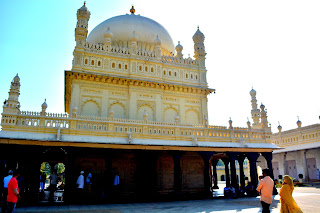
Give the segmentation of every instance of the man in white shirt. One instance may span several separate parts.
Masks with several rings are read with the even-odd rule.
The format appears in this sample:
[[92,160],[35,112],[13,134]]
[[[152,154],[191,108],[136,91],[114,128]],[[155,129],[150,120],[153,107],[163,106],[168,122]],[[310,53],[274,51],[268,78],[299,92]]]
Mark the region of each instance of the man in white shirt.
[[260,199],[262,206],[262,213],[270,213],[270,209],[269,208],[272,202],[273,196],[272,198],[273,192],[274,182],[270,177],[270,170],[268,169],[264,169],[263,168],[262,173],[264,177],[259,183],[257,190],[260,195]]
[[83,189],[84,187],[84,174],[83,176],[84,172],[85,171],[81,171],[79,176],[77,180],[77,188],[79,189]]
[[8,192],[8,184],[11,179],[13,176],[13,172],[14,171],[10,170],[8,171],[8,175],[3,179],[4,185],[3,198],[2,196],[3,201],[2,199],[3,202],[2,205],[3,203],[2,208],[2,212],[6,212],[7,206],[7,201],[6,203]]

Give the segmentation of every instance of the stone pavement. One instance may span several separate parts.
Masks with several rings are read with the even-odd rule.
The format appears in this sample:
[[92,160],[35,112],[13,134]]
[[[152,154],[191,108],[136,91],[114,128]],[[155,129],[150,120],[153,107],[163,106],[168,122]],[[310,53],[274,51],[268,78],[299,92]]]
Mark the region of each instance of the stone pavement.
[[[15,212],[34,212],[38,213],[42,212],[51,213],[76,212],[85,213],[141,213],[181,213],[234,213],[238,212],[243,213],[257,213],[261,212],[259,197],[257,198],[222,199],[220,198],[201,200],[178,201],[151,203],[138,203],[116,204],[88,205],[67,205],[43,207],[29,207],[17,208]],[[305,213],[320,213],[320,188],[316,187],[296,187],[293,195],[296,201],[303,211]],[[274,213],[279,212],[280,208],[279,196],[278,195],[274,197],[273,203],[271,206],[271,212]]]

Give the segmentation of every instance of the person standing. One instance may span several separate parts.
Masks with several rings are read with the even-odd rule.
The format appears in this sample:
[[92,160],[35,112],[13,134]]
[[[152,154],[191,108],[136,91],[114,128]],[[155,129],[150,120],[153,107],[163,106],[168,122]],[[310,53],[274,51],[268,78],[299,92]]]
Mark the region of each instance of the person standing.
[[79,176],[77,180],[77,184],[76,182],[77,186],[77,188],[81,190],[83,190],[84,186],[84,174],[83,176],[84,172],[85,171],[81,171]]
[[13,176],[13,172],[14,171],[10,170],[8,171],[8,175],[3,179],[4,187],[2,201],[2,213],[5,213],[7,208],[7,203],[6,199],[7,201],[8,189],[8,184],[11,179]]
[[86,182],[87,190],[90,194],[91,193],[92,187],[91,188],[92,184],[92,174],[89,172],[86,178]]
[[116,172],[113,183],[113,186],[114,198],[118,199],[120,195],[120,188],[119,190],[120,182],[119,174],[120,173]]
[[10,180],[8,184],[8,188],[7,205],[7,213],[14,213],[14,212],[16,205],[17,201],[20,200],[21,196],[20,198],[18,183],[17,179],[20,175],[20,172],[17,170],[16,169],[13,173],[13,176]]
[[318,168],[316,171],[316,175],[319,182],[320,180],[320,172]]
[[273,197],[272,199],[273,192],[274,182],[270,177],[270,170],[268,169],[263,169],[262,171],[263,179],[261,179],[258,186],[256,190],[257,190],[260,195],[260,199],[262,206],[262,213],[270,213],[270,209],[269,209],[272,202]]
[[280,190],[280,198],[281,206],[280,213],[302,213],[302,211],[299,207],[295,201],[292,196],[292,193],[294,189],[292,178],[288,175],[285,175],[283,178],[283,182],[282,186]]
[[81,171],[79,176],[78,176],[76,184],[77,186],[77,191],[76,191],[77,193],[75,197],[77,200],[77,202],[81,202],[83,200],[84,192],[83,193],[84,189],[84,171]]
[[58,177],[55,170],[54,170],[52,174],[51,174],[49,178],[50,180],[50,184],[49,189],[50,187],[50,192],[49,201],[53,202],[54,200],[54,192],[56,191],[58,182]]

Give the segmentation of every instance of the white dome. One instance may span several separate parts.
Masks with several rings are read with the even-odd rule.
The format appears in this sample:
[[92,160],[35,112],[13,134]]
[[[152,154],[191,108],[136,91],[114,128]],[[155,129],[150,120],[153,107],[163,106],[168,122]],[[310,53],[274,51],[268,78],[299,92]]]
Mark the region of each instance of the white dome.
[[138,15],[131,14],[127,14],[110,18],[101,23],[92,30],[88,36],[87,41],[92,44],[103,43],[104,41],[104,35],[108,30],[108,26],[113,35],[112,37],[112,41],[128,41],[134,31],[139,41],[152,43],[158,37],[161,41],[161,47],[165,49],[169,52],[175,53],[174,45],[171,37],[165,28],[154,20]]

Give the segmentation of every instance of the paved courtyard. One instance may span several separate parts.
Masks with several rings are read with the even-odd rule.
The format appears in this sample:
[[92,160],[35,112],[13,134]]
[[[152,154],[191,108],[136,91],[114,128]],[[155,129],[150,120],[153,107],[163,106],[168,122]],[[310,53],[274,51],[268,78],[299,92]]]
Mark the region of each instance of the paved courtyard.
[[[91,205],[68,205],[44,207],[29,207],[17,208],[15,212],[42,212],[51,213],[74,212],[87,213],[91,212],[96,213],[141,213],[139,212],[148,213],[169,213],[171,212],[176,213],[180,212],[185,213],[208,213],[219,212],[234,213],[238,212],[247,213],[256,213],[261,212],[260,207],[260,203],[259,198],[243,198],[228,200],[219,198],[203,200],[177,201],[170,202],[148,203],[113,204]],[[296,187],[293,195],[296,201],[303,211],[305,213],[320,213],[320,186],[316,187]],[[274,201],[271,207],[273,213],[279,212],[280,208],[279,196],[278,195],[274,197]]]

